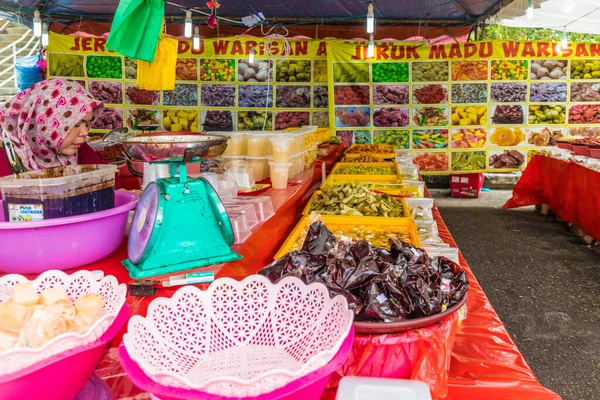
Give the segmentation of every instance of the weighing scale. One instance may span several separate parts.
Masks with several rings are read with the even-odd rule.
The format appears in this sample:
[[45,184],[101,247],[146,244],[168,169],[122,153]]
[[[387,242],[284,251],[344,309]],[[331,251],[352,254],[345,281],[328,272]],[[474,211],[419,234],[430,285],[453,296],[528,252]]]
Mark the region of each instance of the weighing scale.
[[191,178],[187,176],[187,165],[220,155],[225,150],[228,137],[215,135],[170,135],[166,133],[125,137],[121,141],[129,160],[168,165],[170,173],[169,178],[160,178],[148,185],[142,194],[133,217],[128,243],[128,259],[122,262],[132,278],[143,278],[168,274],[199,267],[241,259],[241,256],[229,249],[234,240],[231,224],[224,207],[217,194],[210,184],[204,178]]

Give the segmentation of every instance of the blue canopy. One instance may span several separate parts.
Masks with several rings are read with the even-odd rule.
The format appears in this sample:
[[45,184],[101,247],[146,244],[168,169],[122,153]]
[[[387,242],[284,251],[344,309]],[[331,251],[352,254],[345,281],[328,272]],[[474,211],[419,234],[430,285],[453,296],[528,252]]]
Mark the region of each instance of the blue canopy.
[[[380,24],[425,24],[427,20],[432,25],[472,25],[477,21],[493,15],[514,0],[373,0],[375,15]],[[338,24],[353,18],[361,19],[366,16],[368,0],[220,0],[221,7],[217,10],[219,15],[237,20],[242,17],[261,11],[268,20],[290,21],[295,20],[301,21],[314,20],[316,24],[323,19],[325,23],[331,23],[333,18],[339,19]],[[0,0],[0,9],[7,16],[17,20],[19,13],[24,17],[22,23],[30,23],[31,13],[37,8],[45,15],[55,20],[92,19],[100,21],[111,21],[119,0]],[[208,11],[205,1],[173,0],[173,2],[186,8],[196,7],[203,11]],[[184,13],[179,6],[166,5],[166,16],[184,18]]]

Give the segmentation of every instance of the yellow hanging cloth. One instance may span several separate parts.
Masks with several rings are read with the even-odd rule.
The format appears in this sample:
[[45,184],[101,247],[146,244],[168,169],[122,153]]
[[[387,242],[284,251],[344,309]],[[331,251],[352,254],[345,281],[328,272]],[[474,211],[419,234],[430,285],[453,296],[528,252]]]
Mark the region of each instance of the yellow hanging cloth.
[[[138,66],[136,87],[147,90],[174,90],[175,86],[178,43],[176,39],[170,38],[161,34],[157,47],[155,57],[153,62],[149,62],[138,60]],[[160,32],[164,31],[164,26],[165,22],[163,19],[163,28]]]

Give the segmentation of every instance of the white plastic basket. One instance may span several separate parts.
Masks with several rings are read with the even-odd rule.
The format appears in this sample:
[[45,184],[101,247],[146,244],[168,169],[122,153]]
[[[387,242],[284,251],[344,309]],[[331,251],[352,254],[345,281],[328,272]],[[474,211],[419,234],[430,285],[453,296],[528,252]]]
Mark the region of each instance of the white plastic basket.
[[[0,376],[16,372],[64,351],[94,342],[103,335],[112,324],[124,304],[126,299],[127,289],[125,284],[119,284],[115,276],[106,276],[99,281],[95,280],[93,274],[88,271],[79,271],[69,275],[59,270],[50,270],[41,274],[31,283],[38,293],[50,288],[60,286],[64,288],[67,295],[74,299],[91,292],[96,293],[104,299],[104,315],[93,324],[85,334],[71,332],[59,335],[38,348],[19,347],[0,352]],[[15,285],[29,281],[26,277],[16,274],[10,274],[0,277],[0,303],[10,299]]]
[[324,285],[316,283],[308,285],[296,278],[286,278],[274,285],[265,276],[253,275],[241,281],[226,278],[218,279],[205,291],[193,286],[182,287],[170,298],[159,298],[152,301],[146,317],[135,316],[130,319],[123,342],[129,355],[152,380],[160,385],[199,390],[216,395],[235,397],[255,396],[273,391],[327,364],[335,355],[352,328],[353,316],[344,297],[338,296],[332,299]]

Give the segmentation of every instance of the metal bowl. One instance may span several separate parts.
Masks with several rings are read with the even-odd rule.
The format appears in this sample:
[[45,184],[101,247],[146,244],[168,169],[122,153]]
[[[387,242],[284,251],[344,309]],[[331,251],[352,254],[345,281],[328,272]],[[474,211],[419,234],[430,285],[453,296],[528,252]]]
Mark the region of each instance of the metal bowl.
[[218,156],[222,154],[226,148],[229,137],[218,135],[170,135],[165,133],[165,135],[139,136],[125,138],[121,141],[129,158],[133,161],[150,162],[160,162],[164,161],[175,162],[191,162],[200,159],[206,159]]

